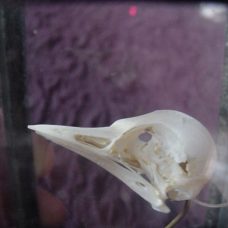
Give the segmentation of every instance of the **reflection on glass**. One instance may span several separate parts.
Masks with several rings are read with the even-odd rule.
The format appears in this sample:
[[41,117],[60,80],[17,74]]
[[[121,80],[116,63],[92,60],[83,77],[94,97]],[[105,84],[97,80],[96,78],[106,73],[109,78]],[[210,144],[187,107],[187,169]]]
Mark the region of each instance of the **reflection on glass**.
[[[172,109],[184,112],[201,121],[218,140],[219,151],[226,151],[227,131],[219,133],[219,105],[222,86],[225,39],[226,11],[223,5],[211,5],[205,4],[193,5],[134,3],[117,3],[111,2],[107,4],[103,3],[79,4],[68,3],[30,4],[25,5],[25,31],[26,77],[26,105],[29,116],[29,124],[57,124],[84,127],[100,127],[109,125],[118,119],[140,115],[159,109]],[[183,204],[169,203],[171,214],[164,215],[152,210],[151,206],[115,178],[103,170],[69,151],[49,143],[43,139],[33,135],[34,161],[37,185],[36,189],[41,223],[48,226],[61,225],[65,227],[164,227],[180,210]],[[177,227],[205,225],[206,208],[193,203],[187,216]],[[224,198],[228,195],[224,191],[220,183],[224,183],[222,174],[223,166],[219,165],[220,170],[213,181]],[[207,203],[210,199],[210,193],[205,189],[199,198]],[[226,159],[226,153],[219,153],[219,162]],[[0,140],[1,152],[5,144]],[[0,221],[5,212],[0,210]],[[0,195],[0,209],[2,203]]]

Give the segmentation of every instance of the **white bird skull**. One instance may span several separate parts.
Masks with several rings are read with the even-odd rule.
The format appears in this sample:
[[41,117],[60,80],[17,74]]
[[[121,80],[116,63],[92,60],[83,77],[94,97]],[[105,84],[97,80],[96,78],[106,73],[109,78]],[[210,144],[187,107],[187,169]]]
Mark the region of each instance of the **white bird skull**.
[[164,200],[189,200],[195,198],[210,178],[215,164],[216,156],[216,152],[215,145],[210,135],[204,126],[195,119],[183,113],[170,110],[160,110],[151,113],[136,117],[118,120],[109,127],[95,128],[83,128],[52,125],[37,125],[29,126],[30,129],[35,130],[37,134],[41,135],[48,139],[73,151],[94,162],[108,171],[124,182],[128,186],[151,204],[154,209],[166,213],[170,211],[166,205]]

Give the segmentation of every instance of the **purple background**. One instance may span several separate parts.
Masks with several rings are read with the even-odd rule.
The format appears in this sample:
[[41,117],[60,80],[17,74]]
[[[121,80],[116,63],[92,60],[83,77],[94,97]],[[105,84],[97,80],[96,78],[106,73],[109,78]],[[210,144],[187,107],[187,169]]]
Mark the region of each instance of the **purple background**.
[[[120,118],[133,116],[146,113],[158,109],[174,109],[183,111],[197,118],[210,129],[213,133],[217,128],[220,87],[223,67],[224,37],[224,21],[216,22],[201,15],[198,7],[187,5],[180,6],[139,4],[136,16],[129,16],[129,11],[130,4],[97,4],[88,5],[78,4],[69,4],[31,5],[26,7],[26,46],[28,79],[27,92],[30,116],[30,124],[44,123],[80,126],[105,126]],[[63,201],[68,213],[64,227],[102,227],[163,227],[178,211],[177,203],[172,203],[172,213],[167,215],[152,210],[150,205],[130,190],[118,180],[102,169],[69,151],[56,146],[55,157],[55,165],[51,174],[43,180],[45,187]],[[178,227],[196,227],[203,224],[205,209],[193,204],[192,208],[187,217]]]

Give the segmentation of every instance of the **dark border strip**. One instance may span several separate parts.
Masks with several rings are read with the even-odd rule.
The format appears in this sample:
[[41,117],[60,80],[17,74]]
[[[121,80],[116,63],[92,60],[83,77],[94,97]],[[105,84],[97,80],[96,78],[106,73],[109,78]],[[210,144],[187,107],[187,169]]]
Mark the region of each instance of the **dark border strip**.
[[[227,9],[226,26],[226,35],[225,44],[224,63],[224,75],[223,82],[222,86],[223,86],[222,91],[223,93],[222,94],[220,108],[220,120],[219,118],[220,126],[220,130],[226,132],[228,131],[228,11]],[[218,227],[224,228],[227,227],[228,223],[228,207],[224,207],[219,210],[218,225]],[[228,185],[227,182],[224,191],[225,192],[227,192],[228,190]],[[228,171],[228,167],[227,165],[227,169]]]
[[0,2],[0,75],[2,95],[2,99],[4,118],[6,141],[6,155],[8,162],[8,171],[7,175],[9,179],[11,212],[10,214],[14,227],[24,228],[31,227],[35,228],[39,227],[39,222],[35,190],[35,182],[33,164],[33,156],[31,146],[31,137],[26,127],[27,123],[25,104],[25,85],[24,50],[23,44],[24,40],[24,26],[22,6],[14,5],[3,6]]
[[[226,132],[228,128],[228,12],[227,10],[226,17],[226,21],[225,42],[225,46],[224,44],[225,49],[224,56],[224,64],[222,84],[222,90],[220,102],[219,117],[219,131],[222,132]],[[205,225],[205,227],[212,228],[218,227],[221,228],[226,228],[228,223],[228,208],[224,207],[226,208],[211,208],[207,210]],[[212,184],[211,185],[209,189],[209,203],[215,204],[222,201],[222,196],[216,185]]]

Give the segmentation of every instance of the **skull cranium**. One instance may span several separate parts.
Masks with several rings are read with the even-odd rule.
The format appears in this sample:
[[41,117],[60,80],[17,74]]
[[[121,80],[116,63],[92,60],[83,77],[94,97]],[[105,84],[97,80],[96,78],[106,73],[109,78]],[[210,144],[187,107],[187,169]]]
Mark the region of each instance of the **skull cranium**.
[[120,179],[134,191],[150,203],[154,209],[166,213],[170,211],[164,202],[168,199],[173,200],[187,200],[194,199],[199,193],[211,176],[214,166],[216,158],[216,152],[215,145],[209,133],[203,125],[195,119],[183,113],[170,110],[160,110],[145,115],[119,120],[113,123],[110,127],[94,128],[83,128],[52,125],[37,125],[29,126],[29,128],[36,131],[36,133],[83,156],[99,165]]

